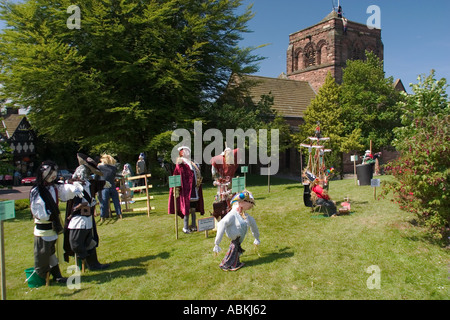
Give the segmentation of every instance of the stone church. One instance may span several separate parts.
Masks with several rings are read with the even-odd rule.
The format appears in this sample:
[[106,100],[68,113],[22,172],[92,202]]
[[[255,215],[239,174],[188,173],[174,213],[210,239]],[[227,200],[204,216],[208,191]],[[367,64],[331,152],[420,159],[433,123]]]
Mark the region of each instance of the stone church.
[[[370,29],[367,25],[351,21],[343,17],[334,10],[316,24],[289,35],[289,42],[287,51],[286,70],[277,78],[272,78],[247,75],[245,77],[258,83],[250,91],[251,98],[257,103],[263,94],[270,94],[275,98],[273,107],[279,114],[283,116],[294,132],[298,130],[298,126],[304,123],[302,115],[325,81],[327,73],[331,72],[337,83],[342,83],[343,69],[346,65],[347,60],[364,60],[366,50],[373,52],[382,60],[384,59],[384,46],[382,41],[380,29]],[[280,173],[296,176],[300,174],[300,153],[296,147],[280,154]],[[395,87],[399,90],[405,90],[400,80],[396,80]],[[347,166],[344,160],[344,171]]]

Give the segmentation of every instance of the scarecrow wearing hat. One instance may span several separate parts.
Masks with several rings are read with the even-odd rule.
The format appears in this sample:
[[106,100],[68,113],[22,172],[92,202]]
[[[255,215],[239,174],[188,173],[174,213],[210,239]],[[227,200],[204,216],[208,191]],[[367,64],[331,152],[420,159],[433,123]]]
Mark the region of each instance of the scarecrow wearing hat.
[[35,222],[34,233],[34,245],[35,271],[39,277],[45,279],[48,271],[52,275],[54,280],[59,283],[66,283],[67,279],[62,276],[60,271],[56,248],[58,239],[62,239],[59,235],[63,230],[60,218],[60,213],[58,205],[58,200],[67,201],[76,197],[82,196],[82,187],[78,185],[56,183],[58,166],[52,161],[45,161],[38,167],[38,173],[35,184],[30,191],[30,209]]
[[[184,219],[183,233],[189,233],[192,231],[196,231],[196,212],[200,212],[201,215],[204,215],[204,204],[202,186],[202,177],[199,165],[190,159],[190,147],[183,146],[178,149],[179,153],[173,175],[181,175],[181,187],[173,188],[170,189],[168,204],[168,214],[175,214],[173,192],[176,192],[177,210],[176,214],[177,214]],[[189,216],[192,216],[192,222],[189,227]]]
[[254,198],[251,192],[247,191],[235,194],[231,201],[232,209],[224,218],[220,220],[217,226],[217,232],[213,252],[218,253],[221,251],[220,244],[222,240],[224,233],[231,239],[231,243],[227,253],[219,266],[223,271],[235,271],[242,267],[244,263],[240,262],[240,256],[244,251],[241,246],[247,233],[247,231],[249,226],[255,239],[254,241],[254,245],[258,245],[260,244],[258,227],[254,218],[246,213],[246,211],[251,209],[255,204]]
[[71,200],[67,202],[66,211],[65,236],[64,244],[65,252],[65,260],[69,262],[69,256],[76,254],[79,259],[86,262],[89,270],[100,270],[105,269],[110,265],[106,264],[100,264],[97,258],[96,247],[98,247],[99,239],[95,222],[93,218],[95,205],[96,205],[95,195],[102,189],[111,187],[110,182],[103,180],[93,180],[92,175],[97,175],[102,176],[103,174],[98,168],[96,162],[91,158],[79,152],[77,156],[79,164],[71,180],[80,183],[83,188],[83,192],[82,197]]

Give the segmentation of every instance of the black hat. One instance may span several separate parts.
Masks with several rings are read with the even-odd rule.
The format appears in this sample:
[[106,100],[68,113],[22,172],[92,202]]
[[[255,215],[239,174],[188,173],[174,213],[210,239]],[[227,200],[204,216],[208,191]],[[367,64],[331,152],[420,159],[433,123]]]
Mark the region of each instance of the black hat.
[[81,153],[77,153],[77,157],[80,165],[84,165],[88,167],[91,171],[91,172],[100,176],[103,176],[103,173],[98,169],[97,164],[92,158],[86,155]]

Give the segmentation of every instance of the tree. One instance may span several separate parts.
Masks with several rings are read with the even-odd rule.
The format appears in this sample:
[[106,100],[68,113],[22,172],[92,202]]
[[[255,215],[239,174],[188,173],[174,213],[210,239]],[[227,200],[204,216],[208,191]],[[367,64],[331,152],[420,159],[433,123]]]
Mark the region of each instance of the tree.
[[419,119],[431,117],[441,114],[442,115],[450,115],[450,104],[447,92],[446,91],[448,87],[447,80],[443,78],[439,80],[435,80],[435,70],[431,70],[430,76],[422,75],[418,76],[418,84],[411,84],[413,94],[411,95],[404,94],[404,100],[398,103],[398,107],[402,110],[401,123],[403,125],[394,130],[396,138],[393,144],[401,150],[407,150],[410,145],[405,145],[405,138],[416,135],[416,120]]
[[257,70],[255,63],[261,58],[252,54],[252,48],[238,48],[241,34],[248,31],[246,24],[253,16],[250,6],[239,16],[235,11],[241,4],[241,0],[151,0],[147,1],[133,0],[126,1],[116,0],[87,0],[79,3],[81,22],[79,29],[70,29],[66,23],[70,15],[66,10],[74,2],[69,0],[30,0],[16,4],[1,0],[1,17],[7,22],[7,28],[0,36],[0,43],[2,96],[12,99],[14,104],[30,107],[29,119],[38,133],[58,142],[76,141],[83,147],[97,152],[108,151],[127,157],[142,151],[156,135],[177,127],[181,121],[198,117],[201,103],[220,95],[227,83],[231,73],[250,73]]
[[393,87],[393,77],[386,78],[383,68],[383,62],[373,52],[366,52],[366,61],[356,60],[349,60],[343,74],[343,82],[341,88],[342,101],[341,99],[342,115],[344,122],[344,134],[349,135],[356,129],[360,129],[362,142],[367,148],[372,140],[374,149],[379,149],[382,147],[390,147],[393,139],[393,129],[401,125],[400,121],[401,111],[397,104],[401,99],[400,93]]
[[341,137],[343,133],[343,125],[341,116],[340,95],[340,87],[335,81],[330,72],[329,72],[322,87],[320,88],[318,93],[307,108],[304,115],[305,124],[300,127],[299,137],[301,141],[305,141],[308,137],[313,136],[316,127],[319,122],[320,125],[322,136],[326,137],[330,137],[330,141],[326,143],[326,148],[330,148],[332,151],[327,157],[327,163],[335,168],[339,171],[341,171],[341,154],[340,149]]
[[310,135],[312,137],[318,122],[320,125],[322,136],[330,137],[330,142],[327,142],[326,147],[332,149],[331,154],[327,156],[327,161],[328,165],[334,167],[337,173],[342,172],[342,153],[352,150],[356,150],[362,147],[359,143],[359,131],[353,132],[346,136],[344,134],[345,118],[343,118],[341,104],[341,87],[335,81],[331,74],[332,73],[328,73],[324,83],[316,96],[311,102],[304,114],[305,124],[300,126],[297,141],[299,143],[305,141]]

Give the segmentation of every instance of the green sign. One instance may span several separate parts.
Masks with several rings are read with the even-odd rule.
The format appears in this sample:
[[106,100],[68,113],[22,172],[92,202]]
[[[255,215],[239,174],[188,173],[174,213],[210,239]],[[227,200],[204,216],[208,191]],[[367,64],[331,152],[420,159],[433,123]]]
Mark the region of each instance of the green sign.
[[11,201],[4,201],[0,202],[0,219],[1,221],[15,218],[15,204],[14,200],[9,200]]
[[248,173],[248,166],[242,166],[241,169],[241,173]]
[[239,177],[237,178],[233,178],[232,181],[232,192],[235,193],[245,190],[245,177]]
[[181,176],[179,175],[175,175],[177,176],[169,176],[169,186],[170,188],[177,187],[181,186]]

